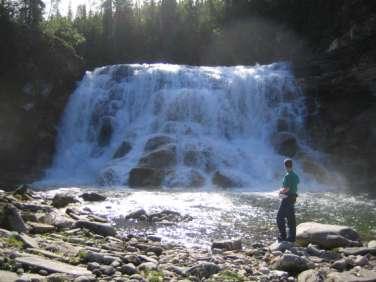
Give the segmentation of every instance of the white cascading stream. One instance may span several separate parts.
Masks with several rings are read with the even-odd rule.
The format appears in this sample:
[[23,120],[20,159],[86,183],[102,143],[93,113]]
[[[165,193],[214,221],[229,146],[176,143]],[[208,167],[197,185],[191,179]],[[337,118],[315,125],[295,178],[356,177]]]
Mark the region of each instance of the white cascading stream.
[[[176,140],[176,151],[177,163],[173,170],[164,180],[163,185],[167,187],[180,187],[189,186],[190,173],[193,169],[205,178],[205,187],[212,187],[211,178],[214,172],[218,170],[236,180],[241,186],[257,189],[274,189],[273,185],[279,181],[283,173],[282,161],[284,157],[275,152],[270,142],[271,136],[277,132],[278,123],[283,119],[288,125],[288,130],[296,135],[302,146],[305,111],[304,99],[287,64],[279,63],[265,66],[205,67],[197,67],[163,64],[141,65],[118,65],[102,67],[87,73],[71,97],[65,111],[59,130],[57,149],[53,165],[47,172],[42,183],[58,185],[127,185],[129,171],[136,166],[144,153],[144,145],[151,137],[163,134]],[[185,164],[184,157],[189,150],[204,152],[194,166]],[[132,145],[130,152],[121,158],[113,159],[113,155],[124,141]],[[206,168],[209,162],[212,169]]]

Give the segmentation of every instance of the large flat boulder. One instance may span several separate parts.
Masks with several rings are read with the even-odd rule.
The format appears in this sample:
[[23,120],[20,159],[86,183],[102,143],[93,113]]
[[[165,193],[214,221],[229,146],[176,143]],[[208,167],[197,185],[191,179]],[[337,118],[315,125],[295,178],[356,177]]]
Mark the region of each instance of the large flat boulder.
[[73,266],[62,262],[54,261],[50,259],[46,259],[40,256],[27,254],[27,255],[22,256],[15,258],[16,262],[29,267],[46,270],[50,273],[62,273],[70,275],[77,277],[80,276],[91,275],[91,272],[86,269],[82,267],[77,266]]
[[74,227],[77,228],[83,228],[87,229],[96,234],[103,236],[115,236],[116,234],[116,230],[111,225],[102,223],[92,222],[84,220],[79,220],[75,223]]
[[160,187],[164,178],[165,174],[163,170],[151,168],[141,167],[137,167],[135,168],[134,168],[130,171],[128,181],[128,185],[133,188],[147,188]]
[[340,247],[348,247],[361,246],[360,239],[358,233],[350,227],[346,226],[336,225],[323,224],[314,222],[305,222],[297,226],[297,235],[296,239],[298,244],[304,246],[308,245],[310,243],[317,245],[323,248],[330,249]]
[[354,270],[342,272],[341,273],[337,272],[333,272],[328,274],[326,280],[324,281],[331,282],[375,282],[376,280],[376,272],[370,270],[362,269],[359,271],[354,271]]

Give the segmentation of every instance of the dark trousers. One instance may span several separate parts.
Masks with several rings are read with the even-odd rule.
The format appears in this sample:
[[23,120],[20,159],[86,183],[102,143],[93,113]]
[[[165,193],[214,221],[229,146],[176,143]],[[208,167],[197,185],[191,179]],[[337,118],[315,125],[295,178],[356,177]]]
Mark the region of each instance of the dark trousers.
[[[278,240],[283,241],[288,241],[295,242],[296,236],[296,229],[295,208],[296,196],[289,196],[289,197],[282,200],[277,214],[277,223],[279,231],[279,233]],[[289,231],[288,235],[287,237],[286,228],[286,219]]]

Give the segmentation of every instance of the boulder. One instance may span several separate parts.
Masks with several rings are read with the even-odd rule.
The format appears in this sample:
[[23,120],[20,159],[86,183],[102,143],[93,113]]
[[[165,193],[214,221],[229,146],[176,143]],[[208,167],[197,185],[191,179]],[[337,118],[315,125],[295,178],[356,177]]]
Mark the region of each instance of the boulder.
[[163,169],[170,168],[175,166],[177,162],[176,153],[176,148],[173,146],[164,146],[163,148],[156,150],[155,150],[144,155],[142,157],[139,162],[139,166],[144,167],[153,168],[158,169],[156,168]]
[[186,271],[186,275],[189,275],[197,277],[201,279],[204,278],[208,278],[217,273],[220,272],[221,269],[217,264],[209,262],[201,262],[191,267]]
[[297,225],[297,243],[303,246],[305,246],[311,243],[327,249],[337,248],[338,247],[357,246],[361,246],[358,233],[350,227],[346,226],[323,224],[312,222],[308,222]]
[[73,226],[74,222],[73,220],[69,218],[62,214],[61,214],[57,211],[53,211],[43,215],[39,218],[39,222],[46,224],[52,225],[59,229],[65,229],[70,228]]
[[368,248],[373,248],[371,249],[376,248],[376,240],[371,240],[373,241],[368,242]]
[[83,220],[79,220],[75,223],[74,227],[77,228],[85,228],[96,234],[103,236],[115,236],[116,234],[116,230],[111,225],[107,224],[92,222]]
[[28,228],[25,223],[22,217],[20,212],[15,206],[11,204],[8,204],[4,207],[3,212],[3,223],[6,228],[12,231],[18,231],[16,232],[26,233],[28,232]]
[[131,151],[132,147],[130,143],[125,141],[118,147],[118,148],[114,154],[113,157],[113,159],[121,158],[125,156]]
[[105,201],[106,199],[106,197],[97,193],[93,192],[89,193],[84,193],[81,195],[79,196],[85,201],[96,202]]
[[138,220],[146,220],[148,219],[148,215],[144,209],[141,209],[137,210],[129,214],[125,217],[125,219]]
[[128,181],[128,185],[133,188],[149,188],[160,187],[162,183],[165,174],[163,170],[151,168],[141,167],[137,167],[135,168],[134,168],[130,171]]
[[277,258],[272,265],[272,268],[278,270],[285,271],[294,274],[299,273],[306,270],[311,269],[314,267],[314,263],[313,263],[305,257],[301,257],[297,255],[293,254],[289,254],[285,253],[285,254]]
[[341,248],[339,251],[344,254],[348,256],[351,255],[365,255],[369,253],[370,254],[376,255],[376,248],[362,247],[349,247],[345,248]]
[[72,203],[77,203],[78,201],[74,196],[62,193],[57,193],[52,200],[52,205],[56,208],[62,208]]
[[275,134],[274,134],[271,140],[271,143],[275,150],[275,151],[281,155],[289,157],[293,157],[295,155],[299,148],[298,143],[295,136],[292,134],[288,132],[279,132]]
[[130,263],[126,263],[128,264],[125,264],[120,267],[120,271],[122,274],[131,275],[136,274],[138,272],[137,269],[134,264]]
[[238,251],[242,250],[242,244],[241,240],[229,240],[227,241],[214,241],[212,244],[211,248],[214,249],[220,249],[226,251],[231,251],[235,250]]
[[153,150],[159,149],[164,146],[168,144],[176,142],[177,141],[173,138],[169,136],[165,135],[159,135],[151,138],[147,141],[145,145],[144,150],[146,152],[155,151]]
[[216,171],[212,177],[212,183],[217,186],[221,188],[229,188],[238,187],[241,185],[235,181],[228,176],[227,176],[223,173],[219,171]]
[[312,270],[306,270],[299,274],[298,279],[297,277],[298,282],[324,282],[325,280],[325,275],[319,271],[310,269]]

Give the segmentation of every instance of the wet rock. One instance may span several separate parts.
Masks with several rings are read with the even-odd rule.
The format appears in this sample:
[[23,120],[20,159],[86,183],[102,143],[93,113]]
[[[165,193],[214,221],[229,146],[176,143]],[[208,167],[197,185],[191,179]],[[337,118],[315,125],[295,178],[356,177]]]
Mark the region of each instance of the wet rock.
[[123,265],[119,269],[121,273],[124,274],[128,275],[132,275],[137,273],[137,269],[134,264],[130,263]]
[[79,220],[75,223],[74,227],[77,228],[85,228],[96,234],[103,236],[115,236],[116,234],[116,230],[111,225],[107,224],[92,222],[83,220]]
[[28,224],[31,228],[30,232],[35,234],[39,234],[50,233],[54,231],[55,231],[56,228],[54,226],[47,224],[36,222],[28,222]]
[[352,246],[360,246],[359,237],[358,233],[351,228],[347,226],[333,225],[323,224],[312,222],[308,222],[297,225],[297,243],[304,246],[310,243],[317,245],[321,247],[330,249],[332,248]]
[[223,172],[217,171],[216,171],[213,176],[212,179],[212,183],[217,186],[223,188],[230,188],[242,186],[228,176],[226,176]]
[[50,273],[62,273],[75,276],[79,276],[90,275],[91,273],[87,270],[81,267],[75,266],[70,265],[65,263],[55,261],[38,256],[34,255],[24,255],[19,257],[14,260],[19,263],[28,267],[40,269],[44,269]]
[[125,141],[119,146],[119,147],[116,151],[113,156],[113,159],[122,158],[128,154],[131,151],[132,147],[130,143]]
[[164,146],[168,144],[176,142],[177,141],[173,138],[169,136],[165,135],[159,135],[151,138],[146,142],[144,149],[145,152],[152,151],[159,149]]
[[74,196],[66,194],[60,193],[58,194],[56,194],[52,200],[52,206],[54,206],[56,208],[62,208],[72,203],[77,203],[78,201]]
[[286,253],[282,256],[277,258],[273,264],[271,268],[275,269],[288,272],[291,273],[299,273],[306,270],[310,269],[314,267],[314,264],[310,261],[307,258],[298,256],[293,254],[288,254]]
[[298,282],[324,282],[325,280],[325,275],[319,271],[315,270],[307,270],[299,274],[298,279],[297,277]]
[[289,157],[293,157],[297,152],[299,148],[298,143],[295,137],[295,136],[288,132],[280,132],[274,135],[273,136],[271,142],[272,145],[278,154]]
[[28,228],[23,220],[20,212],[15,206],[11,204],[7,204],[4,208],[3,210],[4,226],[8,229],[12,231],[18,231],[16,232],[26,233],[28,232]]
[[162,183],[165,173],[163,170],[153,168],[141,167],[137,167],[135,168],[134,168],[130,171],[128,181],[128,185],[133,188],[151,188],[160,187]]
[[141,220],[146,220],[148,219],[148,215],[144,209],[141,209],[137,210],[129,214],[125,217],[126,219]]
[[222,269],[216,264],[209,262],[202,262],[191,267],[186,271],[186,275],[189,275],[197,277],[201,279],[202,278],[208,278],[217,273]]
[[229,240],[227,241],[214,241],[212,244],[211,248],[214,249],[220,249],[226,251],[231,251],[235,250],[238,251],[242,250],[242,244],[241,240]]
[[100,194],[93,192],[89,193],[84,193],[81,195],[80,196],[83,200],[92,202],[96,202],[105,201],[106,199],[106,197]]
[[269,250],[272,252],[278,251],[283,252],[287,250],[289,250],[296,246],[295,245],[295,244],[291,242],[285,241],[278,242],[278,241],[269,246]]
[[333,282],[371,282],[376,281],[376,272],[370,270],[362,269],[359,271],[353,270],[340,273],[336,272],[329,273],[326,280],[324,281]]
[[161,149],[155,150],[146,154],[141,158],[139,162],[139,166],[143,167],[154,168],[164,169],[173,167],[175,166],[177,162],[176,155],[176,148],[172,146],[167,146],[169,147],[164,147]]

